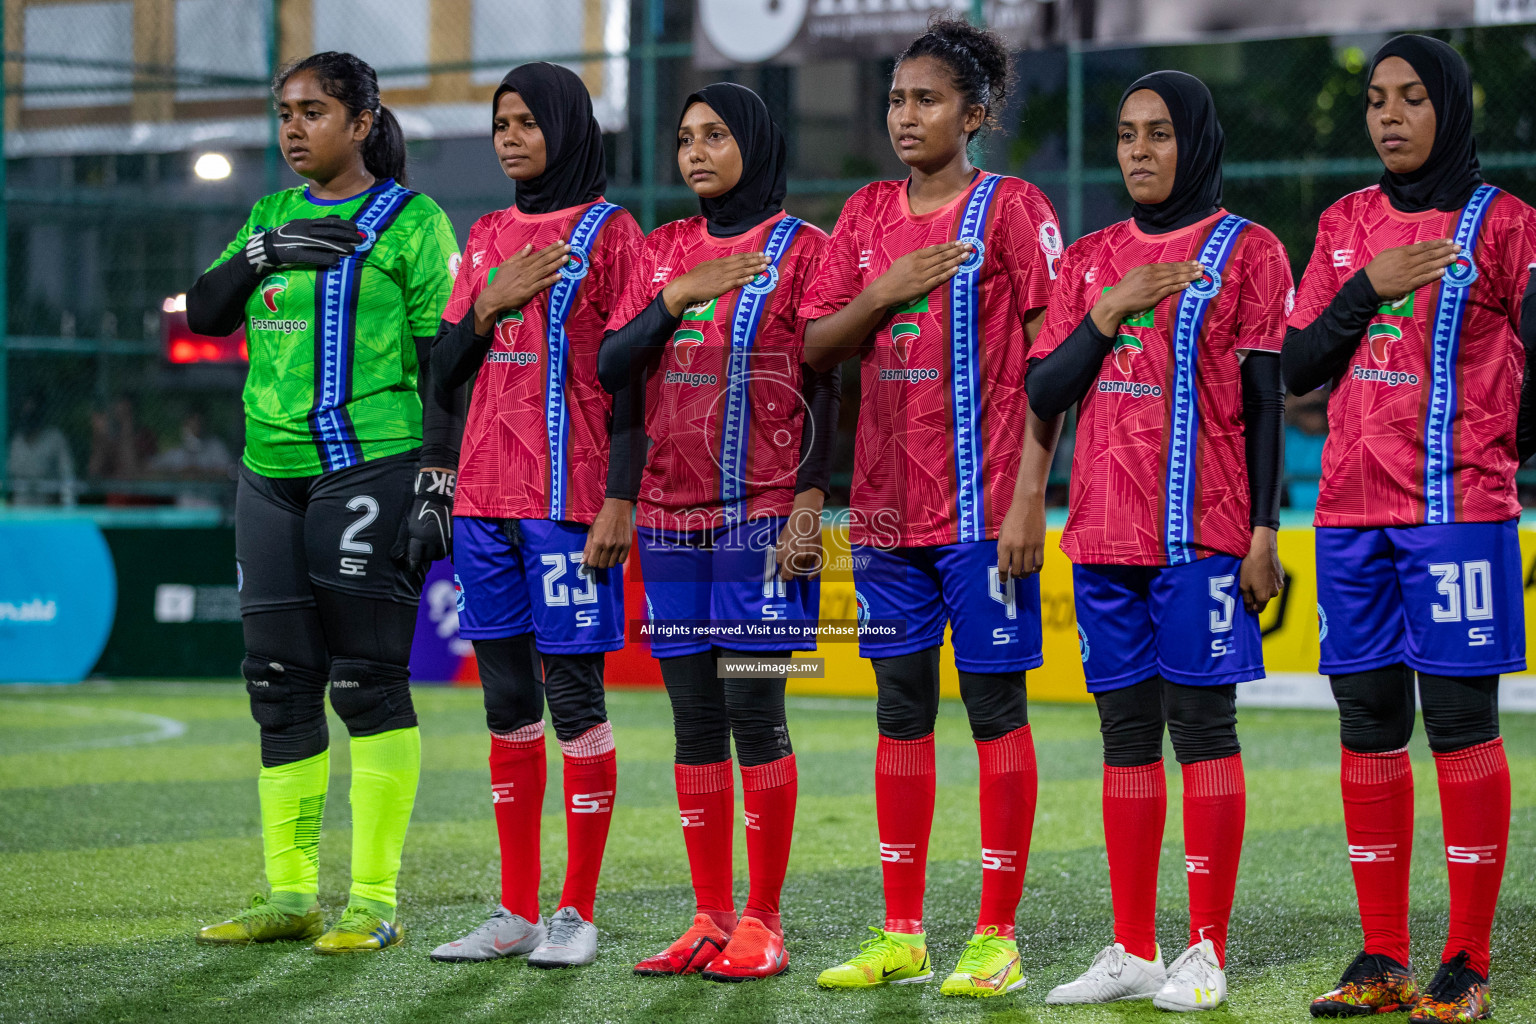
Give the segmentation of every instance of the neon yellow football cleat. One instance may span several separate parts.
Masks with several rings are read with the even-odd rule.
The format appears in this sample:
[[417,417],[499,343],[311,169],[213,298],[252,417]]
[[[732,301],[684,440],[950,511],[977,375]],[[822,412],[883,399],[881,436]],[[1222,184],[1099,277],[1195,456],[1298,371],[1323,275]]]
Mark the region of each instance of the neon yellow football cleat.
[[326,955],[378,951],[397,944],[403,940],[403,927],[385,920],[367,909],[357,906],[348,906],[339,923],[315,941],[313,948],[316,953]]
[[946,996],[992,997],[1004,994],[1025,985],[1016,941],[998,936],[996,926],[990,926],[970,939],[961,955],[955,969],[941,986],[940,994]]
[[850,989],[871,988],[886,984],[921,984],[933,978],[924,934],[908,935],[890,932],[871,926],[869,930],[876,935],[860,944],[860,952],[847,962],[825,970],[818,976],[818,986],[831,989]]
[[198,944],[219,945],[235,945],[279,941],[312,941],[324,931],[324,919],[317,903],[304,914],[289,913],[271,904],[266,897],[258,895],[253,898],[251,906],[225,921],[203,927],[196,933],[195,940]]

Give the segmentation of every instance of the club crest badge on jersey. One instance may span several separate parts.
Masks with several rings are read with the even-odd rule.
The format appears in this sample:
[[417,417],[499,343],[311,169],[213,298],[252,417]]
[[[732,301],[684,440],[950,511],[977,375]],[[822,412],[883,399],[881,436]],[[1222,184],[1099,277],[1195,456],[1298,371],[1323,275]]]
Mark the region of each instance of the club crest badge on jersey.
[[1478,270],[1470,255],[1463,253],[1457,256],[1454,262],[1445,268],[1443,280],[1446,287],[1463,288],[1470,286],[1478,277]]
[[856,613],[857,623],[859,627],[867,626],[870,620],[870,610],[867,598],[861,593],[855,590],[856,606]]
[[982,266],[985,256],[985,246],[981,239],[974,236],[965,236],[956,240],[970,247],[971,251],[967,257],[961,262],[958,269],[960,273],[973,273]]
[[589,256],[585,249],[572,245],[565,263],[561,265],[558,272],[561,277],[569,281],[579,281],[588,275],[590,268]]
[[1214,298],[1221,289],[1221,277],[1220,272],[1202,265],[1201,270],[1201,276],[1186,287],[1186,292],[1197,299],[1206,300]]
[[1053,222],[1047,221],[1042,224],[1039,230],[1039,244],[1046,261],[1049,276],[1053,281],[1057,276],[1061,262],[1064,249],[1062,238],[1058,228]]
[[756,295],[765,295],[773,291],[776,287],[779,279],[779,275],[776,266],[770,265],[766,270],[756,276],[743,287],[743,291]]
[[358,231],[364,238],[356,247],[353,254],[355,256],[361,256],[373,248],[377,241],[378,236],[376,230],[370,227],[359,226]]

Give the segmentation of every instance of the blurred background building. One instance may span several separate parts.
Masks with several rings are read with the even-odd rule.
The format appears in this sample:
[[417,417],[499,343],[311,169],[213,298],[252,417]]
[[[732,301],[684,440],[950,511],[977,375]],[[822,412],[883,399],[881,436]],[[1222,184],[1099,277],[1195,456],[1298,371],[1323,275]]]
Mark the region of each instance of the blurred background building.
[[[1036,181],[1055,201],[1070,239],[1128,213],[1113,156],[1112,109],[1125,84],[1143,71],[1172,66],[1198,74],[1213,87],[1227,131],[1227,205],[1277,231],[1300,274],[1320,209],[1380,173],[1361,124],[1361,72],[1374,46],[1399,28],[1429,28],[1458,44],[1474,66],[1480,151],[1491,181],[1536,200],[1536,126],[1529,100],[1536,73],[1536,0],[1284,0],[1247,4],[1211,0],[210,0],[5,0],[4,167],[5,281],[0,357],[3,490],[14,503],[176,507],[208,517],[229,512],[241,436],[242,350],[186,335],[177,298],[222,249],[258,196],[296,183],[276,149],[268,81],[278,63],[322,49],[352,50],[373,63],[411,142],[411,183],[443,204],[463,237],[477,215],[510,202],[511,190],[488,150],[488,97],[509,66],[538,57],[566,63],[585,77],[607,132],[612,199],[631,208],[646,228],[694,209],[671,161],[670,128],[688,91],[721,77],[757,88],[790,135],[792,211],[830,229],[846,196],[872,178],[902,174],[885,136],[882,105],[895,54],[936,9],[954,8],[998,29],[1018,48],[1020,78],[999,132],[980,146],[980,163]],[[1293,417],[1290,501],[1303,506],[1315,492],[1314,416]],[[857,377],[849,376],[837,499],[846,495]]]
[[[1037,182],[1055,202],[1069,240],[1129,215],[1114,156],[1113,113],[1124,86],[1143,72],[1172,66],[1201,76],[1213,89],[1227,133],[1226,205],[1276,231],[1301,275],[1321,209],[1381,173],[1363,127],[1363,70],[1376,45],[1398,30],[1428,30],[1456,44],[1473,66],[1479,151],[1489,180],[1536,201],[1536,0],[707,0],[4,0],[3,161],[0,356],[0,678],[229,674],[240,645],[230,517],[242,437],[243,340],[199,338],[186,332],[184,291],[229,242],[258,196],[299,183],[278,154],[269,82],[274,67],[320,49],[352,50],[374,65],[410,142],[410,182],[446,208],[463,242],[475,217],[512,202],[512,188],[489,151],[489,96],[509,67],[536,58],[566,63],[585,78],[606,131],[611,200],[628,206],[646,228],[697,209],[676,173],[670,136],[686,94],[715,79],[735,80],[757,89],[788,133],[791,160],[789,210],[830,230],[847,196],[872,179],[904,174],[887,141],[882,111],[895,55],[936,10],[953,10],[1001,31],[1018,52],[1019,80],[996,133],[977,146],[978,163]],[[1286,494],[1291,525],[1309,521],[1327,423],[1321,394],[1289,408]],[[440,566],[424,598],[417,636],[439,638],[441,661],[416,666],[417,678],[451,678],[461,671],[451,571]],[[848,366],[832,506],[847,502],[859,375]],[[1062,505],[1073,440],[1069,425],[1055,469],[1052,501]],[[1060,635],[1073,645],[1069,595],[1054,594]]]

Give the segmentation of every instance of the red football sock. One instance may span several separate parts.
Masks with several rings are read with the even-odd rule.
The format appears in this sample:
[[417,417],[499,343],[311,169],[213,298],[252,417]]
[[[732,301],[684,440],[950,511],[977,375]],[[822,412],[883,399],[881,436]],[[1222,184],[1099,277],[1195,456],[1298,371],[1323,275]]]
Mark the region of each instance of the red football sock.
[[1364,934],[1364,951],[1371,954],[1387,956],[1406,966],[1409,961],[1408,906],[1414,811],[1412,768],[1406,747],[1384,753],[1361,753],[1342,748],[1341,781],[1347,842]]
[[1246,791],[1241,754],[1183,765],[1183,811],[1186,860],[1190,898],[1190,947],[1206,939],[1212,942],[1220,965],[1225,965],[1225,948],[1245,827]]
[[781,938],[780,897],[790,851],[797,796],[797,769],[793,754],[762,765],[741,767],[746,823],[745,831],[750,881],[749,896],[742,916],[756,918]]
[[592,921],[595,894],[612,816],[612,807],[616,784],[616,759],[610,724],[605,721],[570,741],[561,741],[568,856],[565,880],[559,906],[574,906],[585,921]]
[[1441,962],[1446,962],[1463,949],[1470,954],[1467,965],[1486,978],[1489,970],[1490,934],[1504,869],[1511,814],[1511,780],[1502,738],[1453,752],[1435,754],[1449,877],[1450,900],[1449,931]]
[[727,935],[734,931],[736,915],[732,890],[732,849],[734,826],[734,792],[733,761],[725,761],[699,766],[675,764],[675,777],[684,836],[698,912],[708,914]]
[[935,742],[932,733],[916,740],[896,740],[881,735],[878,742],[875,779],[877,818],[886,906],[885,930],[904,934],[921,933],[927,854],[935,804]]
[[492,733],[489,759],[495,812],[501,857],[501,903],[507,910],[533,923],[539,919],[538,889],[540,878],[540,827],[546,780],[546,760],[543,722],[539,721],[509,733]]
[[994,740],[976,741],[980,773],[979,799],[982,854],[982,890],[976,930],[977,934],[994,925],[1000,937],[1015,938],[1015,916],[1022,894],[1037,799],[1038,775],[1031,729],[1026,725]]
[[1159,860],[1167,810],[1167,786],[1162,759],[1150,764],[1133,767],[1104,766],[1103,793],[1103,814],[1107,857],[1109,866],[1114,922],[1114,938],[1131,954],[1150,961],[1157,955],[1155,914]]

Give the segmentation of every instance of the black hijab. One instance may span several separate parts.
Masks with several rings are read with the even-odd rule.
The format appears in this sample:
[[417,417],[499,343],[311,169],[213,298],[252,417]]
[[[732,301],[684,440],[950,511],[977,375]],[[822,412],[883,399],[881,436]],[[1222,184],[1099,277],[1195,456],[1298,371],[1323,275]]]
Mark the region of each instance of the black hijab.
[[516,206],[526,214],[542,214],[591,202],[601,196],[607,184],[600,127],[593,114],[590,96],[580,77],[565,67],[545,62],[535,62],[516,67],[505,76],[492,98],[493,121],[500,98],[506,92],[517,92],[530,109],[544,136],[546,148],[545,171],[537,177],[516,183]]
[[685,102],[679,126],[689,107],[698,102],[706,103],[718,114],[730,130],[741,152],[743,172],[737,184],[721,196],[711,199],[700,198],[700,206],[711,235],[724,238],[740,234],[779,214],[787,191],[787,148],[783,134],[771,117],[763,100],[752,90],[734,83],[714,83],[690,95]]
[[1197,77],[1178,71],[1158,71],[1143,76],[1131,84],[1122,95],[1116,116],[1132,93],[1144,89],[1153,91],[1165,102],[1173,123],[1177,152],[1174,182],[1168,198],[1157,204],[1134,203],[1134,220],[1142,230],[1154,234],[1170,232],[1201,220],[1220,209],[1223,183],[1222,170],[1224,136],[1209,89]]
[[1429,37],[1407,34],[1389,39],[1376,53],[1367,72],[1367,85],[1379,64],[1388,57],[1400,57],[1412,67],[1425,87],[1436,116],[1435,136],[1429,156],[1421,167],[1405,175],[1384,170],[1379,184],[1395,208],[1408,213],[1432,209],[1454,211],[1465,205],[1482,180],[1472,129],[1473,104],[1470,69],[1462,57],[1450,45]]

